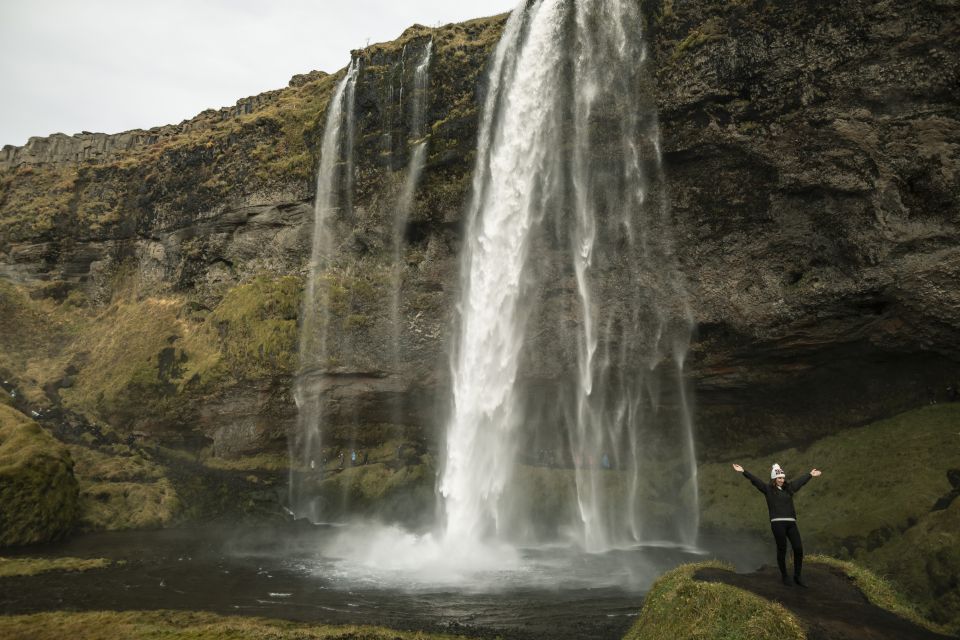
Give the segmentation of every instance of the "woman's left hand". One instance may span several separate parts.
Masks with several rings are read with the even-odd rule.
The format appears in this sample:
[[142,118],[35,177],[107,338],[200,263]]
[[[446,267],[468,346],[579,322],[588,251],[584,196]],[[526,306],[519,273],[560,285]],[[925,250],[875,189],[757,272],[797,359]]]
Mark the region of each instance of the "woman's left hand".
[[820,476],[822,472],[820,470],[814,468],[810,471],[811,476],[816,477]]

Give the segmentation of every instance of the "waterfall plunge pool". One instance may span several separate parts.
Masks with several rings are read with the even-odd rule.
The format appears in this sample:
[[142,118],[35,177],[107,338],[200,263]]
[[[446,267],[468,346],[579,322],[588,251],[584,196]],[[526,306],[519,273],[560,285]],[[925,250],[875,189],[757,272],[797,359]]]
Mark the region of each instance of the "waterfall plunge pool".
[[0,614],[17,614],[56,610],[120,610],[159,609],[200,610],[229,615],[257,616],[328,624],[371,624],[403,629],[459,633],[476,637],[533,638],[621,638],[641,608],[644,594],[658,575],[681,563],[715,557],[733,562],[740,570],[753,570],[766,559],[762,541],[700,537],[701,550],[647,546],[590,555],[562,545],[520,549],[490,547],[462,552],[460,557],[443,543],[372,523],[347,525],[211,526],[200,528],[87,534],[62,543],[5,551],[5,556],[102,557],[115,561],[109,568],[79,573],[55,573],[0,579]]

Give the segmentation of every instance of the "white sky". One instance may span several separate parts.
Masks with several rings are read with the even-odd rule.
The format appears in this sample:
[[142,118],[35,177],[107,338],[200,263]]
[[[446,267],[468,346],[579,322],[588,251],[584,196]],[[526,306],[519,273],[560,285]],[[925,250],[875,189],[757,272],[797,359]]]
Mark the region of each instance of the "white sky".
[[22,145],[32,136],[90,131],[111,133],[180,122],[206,109],[232,105],[240,98],[285,86],[293,75],[317,69],[332,72],[349,63],[349,51],[373,43],[392,40],[414,22],[432,26],[510,11],[518,0],[146,0],[0,0],[0,144]]

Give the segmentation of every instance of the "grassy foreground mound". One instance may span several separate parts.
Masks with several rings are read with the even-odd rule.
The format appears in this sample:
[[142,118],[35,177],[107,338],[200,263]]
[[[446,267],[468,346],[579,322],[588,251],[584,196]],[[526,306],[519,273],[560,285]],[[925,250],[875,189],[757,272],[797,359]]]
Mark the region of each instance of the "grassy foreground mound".
[[90,559],[69,557],[53,558],[38,558],[26,557],[4,558],[0,557],[0,578],[20,576],[31,576],[54,571],[72,572],[85,571],[102,568],[109,566],[111,562],[104,558],[94,558]]
[[25,415],[8,406],[0,404],[0,547],[49,541],[61,537],[73,528],[78,512],[78,485],[73,473],[73,462],[66,448]]
[[888,580],[865,568],[850,562],[818,554],[807,557],[808,562],[824,564],[840,569],[851,579],[871,604],[889,611],[898,616],[936,633],[943,633],[948,630],[936,624],[932,624],[929,620],[922,616],[916,607],[902,596]]
[[648,593],[638,620],[625,636],[623,640],[677,640],[681,639],[774,640],[803,640],[806,636],[797,618],[781,605],[729,585],[696,581],[693,576],[698,569],[709,567],[731,569],[728,565],[715,561],[682,565],[660,577]]
[[178,640],[219,640],[226,638],[233,640],[259,640],[266,638],[273,640],[439,640],[456,636],[400,631],[375,627],[311,625],[258,618],[226,617],[208,613],[164,611],[134,611],[130,612],[90,612],[82,613],[60,612],[15,616],[0,616],[0,637],[10,640],[59,640],[67,636],[73,640],[112,640],[119,638]]

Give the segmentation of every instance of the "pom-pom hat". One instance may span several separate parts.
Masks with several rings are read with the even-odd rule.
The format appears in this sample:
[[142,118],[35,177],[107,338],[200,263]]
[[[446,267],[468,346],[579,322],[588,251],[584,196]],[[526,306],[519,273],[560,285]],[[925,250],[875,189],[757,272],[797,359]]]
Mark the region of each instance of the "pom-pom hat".
[[779,477],[786,477],[784,472],[778,463],[774,463],[771,470],[771,479],[775,479]]

